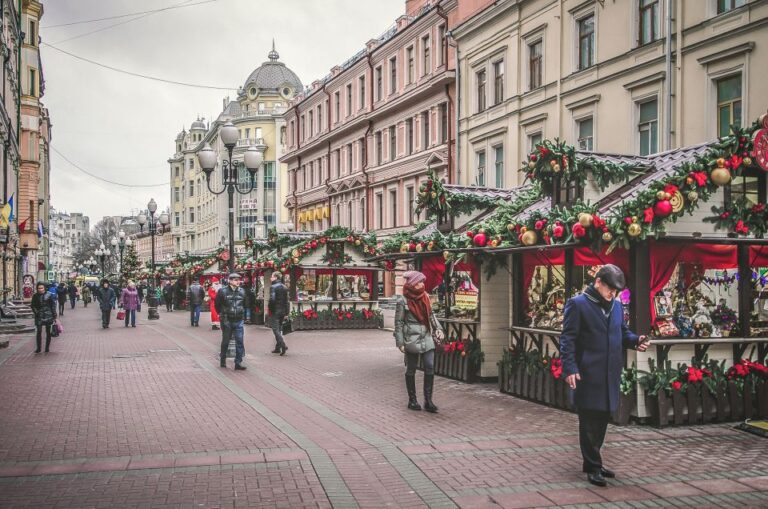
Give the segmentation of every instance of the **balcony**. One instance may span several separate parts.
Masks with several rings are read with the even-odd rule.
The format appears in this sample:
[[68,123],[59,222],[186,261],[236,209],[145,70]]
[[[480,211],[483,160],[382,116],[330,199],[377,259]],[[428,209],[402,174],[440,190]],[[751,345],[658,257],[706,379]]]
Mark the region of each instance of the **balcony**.
[[251,118],[269,116],[278,116],[284,114],[288,109],[284,106],[279,106],[281,107],[276,107],[264,109],[246,111],[242,112],[239,118]]
[[245,147],[256,146],[257,148],[261,146],[266,147],[264,138],[242,138],[237,141],[237,147]]

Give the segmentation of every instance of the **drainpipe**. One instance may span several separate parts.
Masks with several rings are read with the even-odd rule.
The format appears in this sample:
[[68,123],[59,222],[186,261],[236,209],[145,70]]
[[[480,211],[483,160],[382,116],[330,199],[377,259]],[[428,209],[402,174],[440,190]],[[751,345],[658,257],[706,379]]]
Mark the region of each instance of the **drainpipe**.
[[[460,133],[461,92],[461,74],[459,62],[459,47],[453,36],[452,31],[446,32],[446,67],[447,65],[447,45],[449,44],[455,48],[455,53],[454,62],[456,76],[455,81],[456,85],[455,90],[456,99],[455,118],[456,155],[455,164],[455,181],[450,178],[450,143],[449,146],[449,183],[461,184],[461,156]],[[450,101],[449,99],[449,112],[450,110]],[[452,42],[448,42],[449,37]],[[450,120],[450,112],[449,117]]]
[[[328,140],[327,157],[327,162],[326,166],[327,172],[327,177],[325,181],[327,199],[329,226],[330,228],[332,221],[332,210],[330,194],[328,193],[331,170],[330,171],[331,159],[331,142]],[[326,96],[328,101],[328,109],[326,113],[326,117],[328,135],[330,135],[331,129],[331,101],[329,92],[327,90],[327,82],[323,82],[322,89]]]
[[367,141],[373,126],[373,122],[369,120],[367,129],[366,129],[363,140],[363,166],[362,171],[365,178],[365,186],[364,191],[366,203],[366,208],[364,212],[364,226],[363,231],[367,233],[369,224],[369,216],[368,211],[370,207],[370,200],[369,177],[367,172],[368,164],[368,148]]
[[[297,166],[293,173],[293,183],[292,187],[293,191],[292,193],[294,201],[294,231],[298,231],[298,213],[297,184],[297,175],[298,169],[301,165],[301,157],[300,154],[297,158]],[[294,111],[295,119],[295,132],[296,150],[301,149],[301,141],[299,137],[300,127],[300,121],[298,105],[297,103],[292,109]]]
[[[449,84],[446,84],[445,91],[447,100],[446,109],[447,120],[448,124],[447,129],[447,138],[448,152],[447,157],[448,173],[448,183],[454,183],[453,177],[452,154],[452,143],[450,126],[451,108],[452,103],[449,90]],[[442,59],[447,71],[448,49],[448,38],[446,35],[444,44],[442,44],[441,51],[444,54]],[[442,10],[442,8],[439,4],[436,12],[444,21],[447,34],[448,22],[448,17]]]
[[677,1],[676,4],[677,13],[675,18],[676,24],[676,60],[675,64],[676,70],[676,91],[675,95],[676,101],[675,129],[676,139],[676,146],[680,147],[684,144],[683,135],[683,126],[682,103],[680,99],[682,97],[683,75],[681,71],[682,63],[682,56],[683,36],[682,32],[683,8],[683,1]]
[[665,150],[670,150],[672,147],[671,141],[672,135],[672,98],[673,94],[672,89],[672,49],[671,45],[672,41],[672,23],[673,13],[672,0],[667,0],[667,14],[666,19],[667,23],[666,30],[665,52],[666,74],[666,94],[665,115],[666,119],[665,142]]

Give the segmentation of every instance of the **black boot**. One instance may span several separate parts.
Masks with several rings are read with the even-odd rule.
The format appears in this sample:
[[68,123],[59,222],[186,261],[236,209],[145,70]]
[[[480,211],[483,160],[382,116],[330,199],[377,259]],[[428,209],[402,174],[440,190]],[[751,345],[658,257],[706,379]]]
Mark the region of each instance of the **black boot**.
[[41,351],[41,345],[42,339],[40,334],[39,333],[36,337],[36,351],[35,349],[34,353],[40,353]]
[[46,337],[45,348],[45,352],[48,354],[51,341],[51,337],[49,336]]
[[415,375],[405,375],[406,386],[409,400],[408,405],[408,409],[419,411],[422,409],[417,400],[416,392],[415,379]]
[[433,385],[434,379],[434,375],[424,375],[424,396],[425,402],[424,409],[428,412],[437,413],[438,409],[432,402]]

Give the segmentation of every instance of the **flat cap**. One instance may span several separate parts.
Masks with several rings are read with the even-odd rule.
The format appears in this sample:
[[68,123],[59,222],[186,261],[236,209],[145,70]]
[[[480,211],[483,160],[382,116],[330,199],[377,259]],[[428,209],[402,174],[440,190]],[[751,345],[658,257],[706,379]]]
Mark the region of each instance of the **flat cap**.
[[229,274],[228,279],[241,279],[241,275],[238,273],[234,272]]

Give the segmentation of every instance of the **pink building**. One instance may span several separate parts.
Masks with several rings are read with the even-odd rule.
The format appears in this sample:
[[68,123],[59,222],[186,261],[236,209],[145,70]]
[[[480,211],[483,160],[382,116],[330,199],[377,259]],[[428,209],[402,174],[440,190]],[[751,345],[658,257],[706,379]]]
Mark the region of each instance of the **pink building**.
[[407,0],[405,14],[383,35],[368,42],[365,47],[343,64],[334,67],[329,75],[312,83],[311,88],[296,97],[285,116],[287,128],[287,149],[280,161],[287,164],[289,189],[286,205],[291,212],[296,230],[319,231],[331,226],[342,226],[389,235],[418,221],[414,214],[416,192],[429,167],[449,182],[454,182],[455,139],[455,49],[447,36],[451,29],[492,2],[488,0]]

